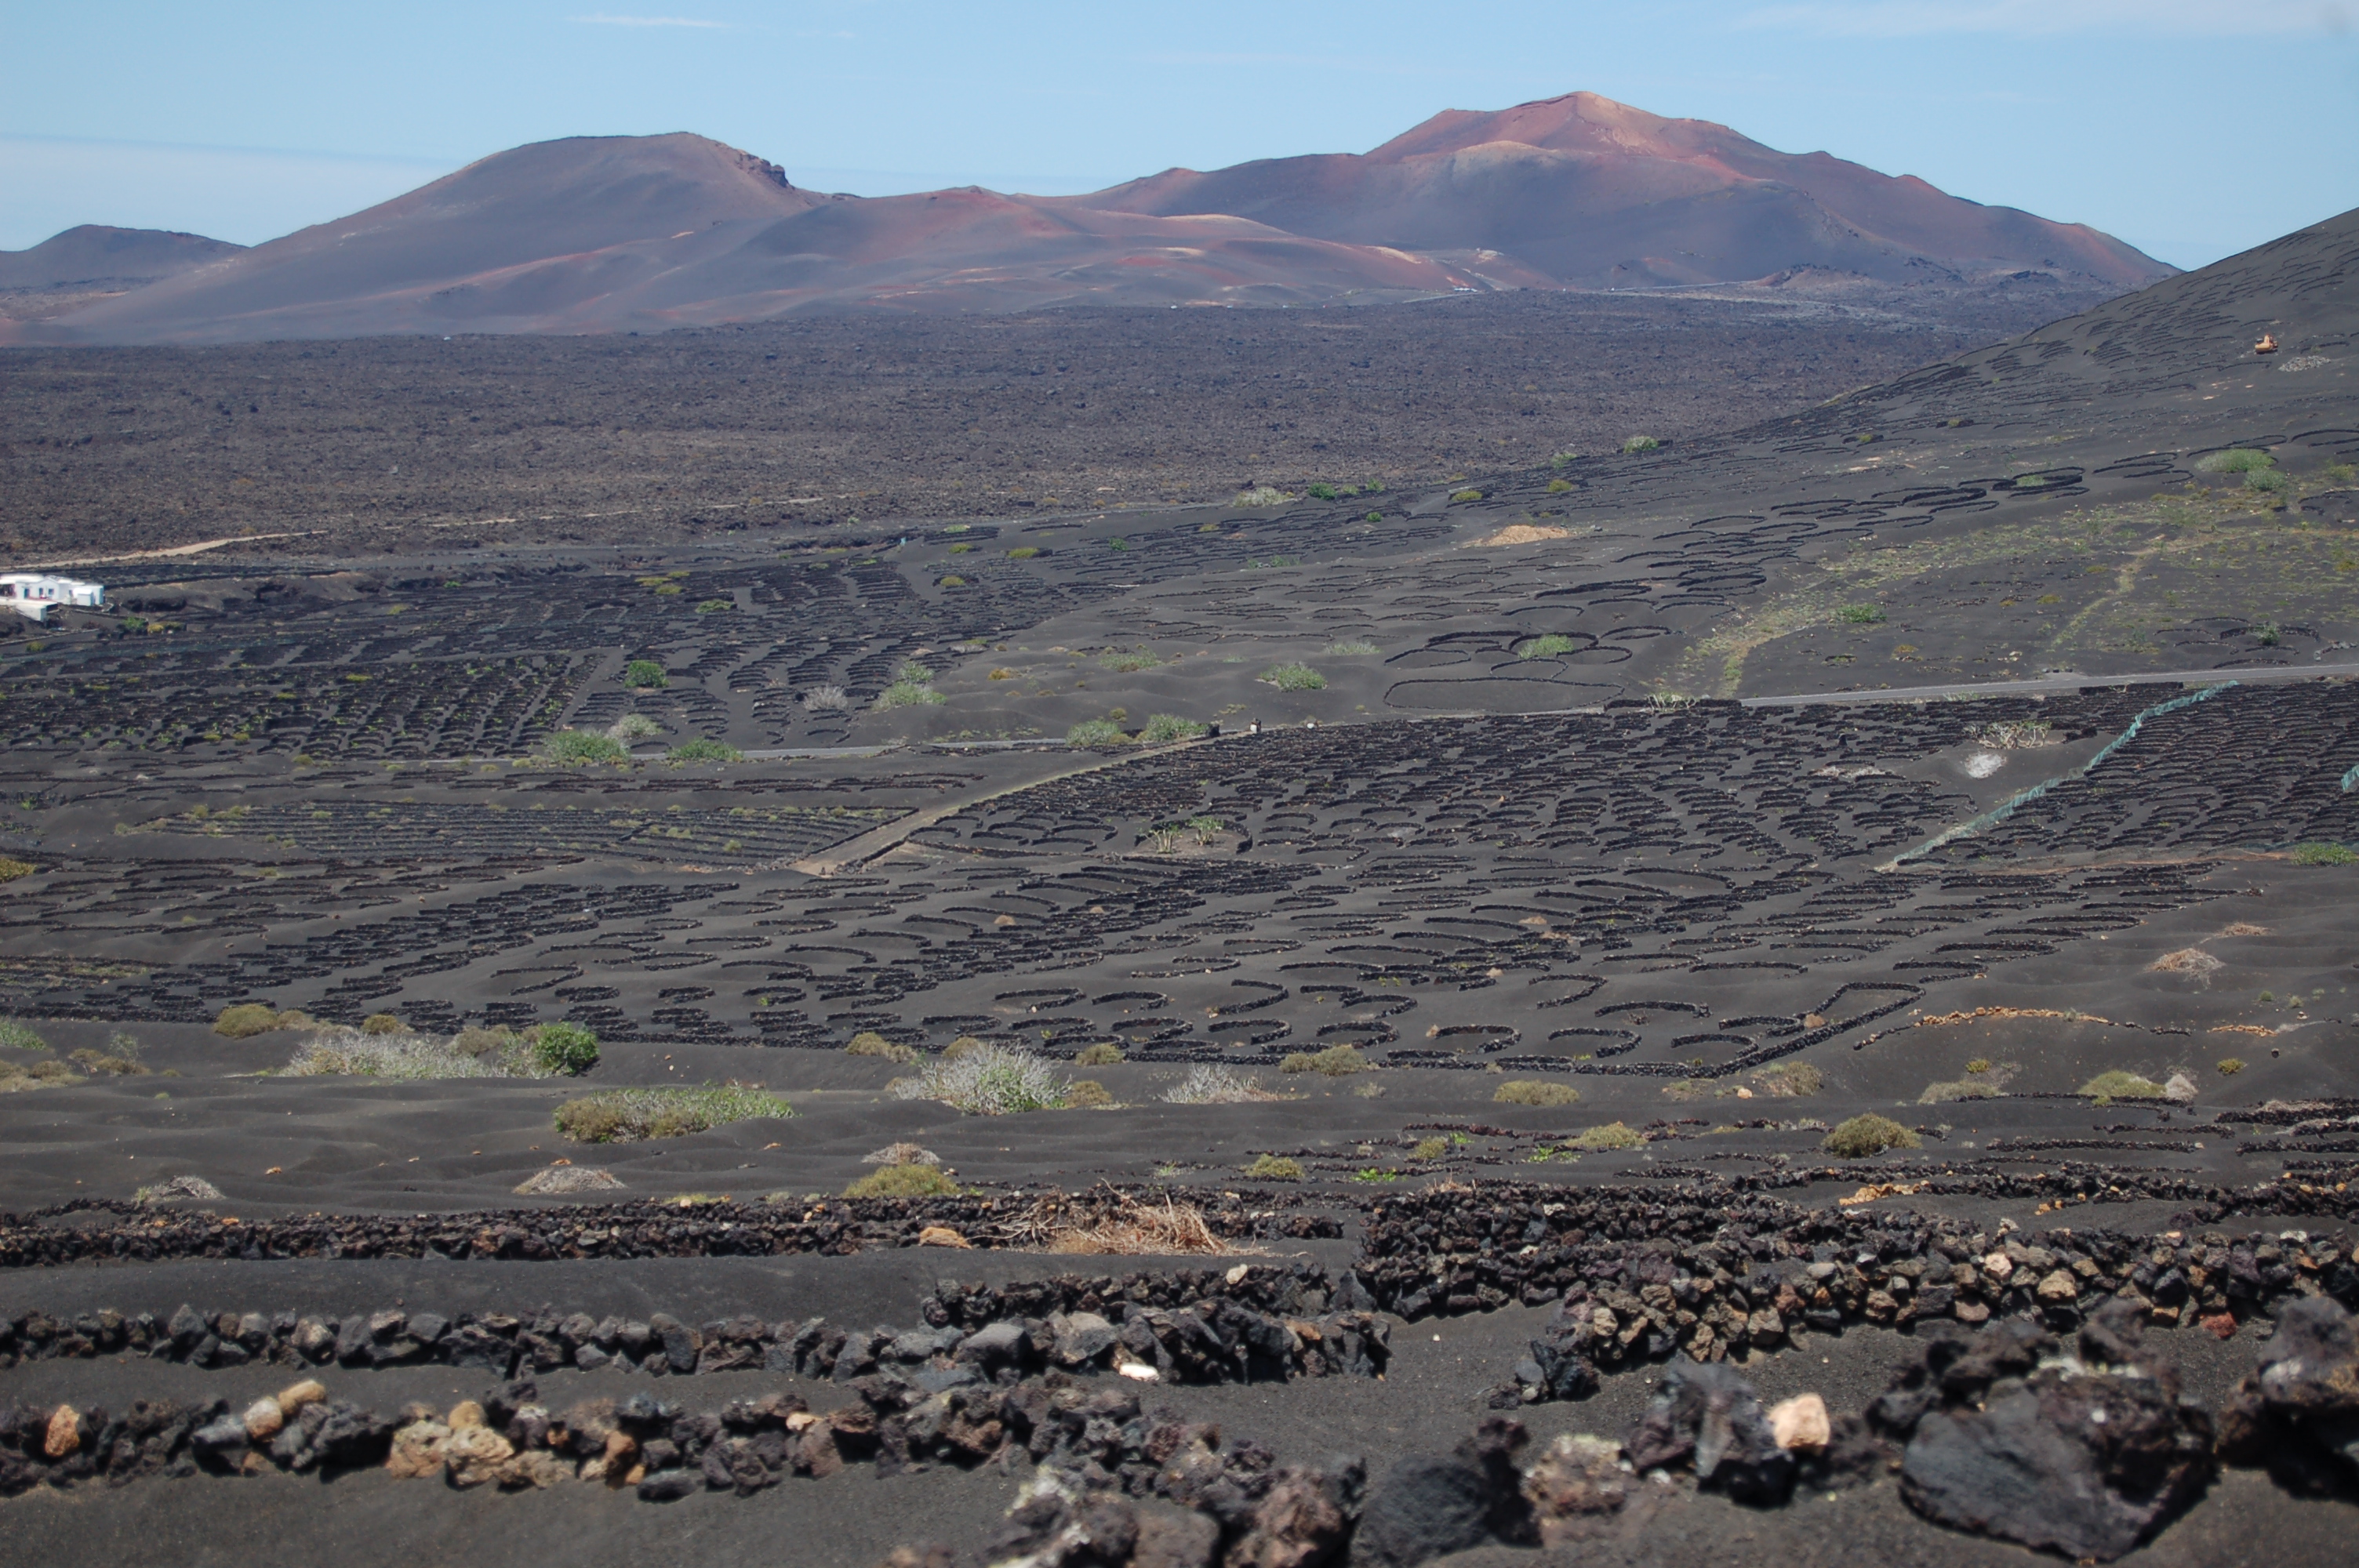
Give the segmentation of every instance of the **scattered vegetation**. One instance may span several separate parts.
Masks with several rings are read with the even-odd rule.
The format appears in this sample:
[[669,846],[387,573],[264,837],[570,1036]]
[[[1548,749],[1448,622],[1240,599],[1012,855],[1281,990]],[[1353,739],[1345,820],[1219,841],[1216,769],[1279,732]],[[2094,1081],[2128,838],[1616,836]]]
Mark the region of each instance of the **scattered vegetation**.
[[1064,1108],[1069,1103],[1070,1083],[1059,1079],[1049,1063],[1035,1055],[980,1042],[954,1059],[946,1054],[927,1065],[917,1077],[897,1080],[891,1088],[898,1098],[939,1100],[971,1115],[1004,1115]]
[[1246,1103],[1277,1098],[1261,1088],[1251,1079],[1226,1066],[1205,1065],[1193,1068],[1185,1079],[1167,1090],[1161,1098],[1167,1103],[1187,1105]]
[[624,685],[634,689],[655,689],[668,687],[669,684],[669,675],[662,664],[653,659],[633,659],[626,664],[623,676]]
[[742,752],[725,743],[707,738],[696,738],[670,747],[668,757],[675,762],[734,762],[744,760]]
[[2222,1076],[2232,1076],[2243,1070],[2246,1065],[2243,1059],[2235,1056],[2229,1056],[2220,1060],[2215,1064],[2216,1069]]
[[815,712],[849,709],[850,697],[842,687],[832,685],[822,685],[811,688],[801,695],[800,701],[806,711]]
[[1972,739],[1981,745],[1998,750],[2021,750],[2039,748],[2055,743],[2054,728],[2049,721],[2036,719],[2014,719],[1973,726],[1968,732]]
[[1549,461],[1549,466],[1553,470],[1560,470],[1567,468],[1579,460],[1582,454],[1569,449],[1559,451],[1552,455]]
[[0,1061],[0,1093],[15,1093],[44,1087],[68,1087],[84,1082],[84,1078],[63,1062],[45,1060],[25,1065]]
[[288,1076],[362,1076],[404,1081],[491,1077],[538,1077],[553,1076],[553,1070],[542,1067],[522,1035],[504,1035],[506,1044],[500,1049],[473,1052],[461,1046],[459,1036],[449,1040],[410,1033],[366,1034],[353,1028],[333,1028],[321,1031],[298,1049],[281,1073]]
[[1328,683],[1322,674],[1309,665],[1299,663],[1276,665],[1264,671],[1256,679],[1284,690],[1314,690],[1325,688]]
[[1204,723],[1170,714],[1156,714],[1151,716],[1137,736],[1137,742],[1144,745],[1169,744],[1180,741],[1201,738],[1208,733],[1209,727]]
[[1125,1059],[1120,1047],[1110,1042],[1102,1041],[1089,1045],[1076,1054],[1073,1059],[1076,1066],[1095,1067],[1118,1064]]
[[1163,661],[1151,651],[1139,650],[1136,651],[1111,651],[1100,656],[1099,662],[1103,668],[1118,673],[1130,673],[1159,667]]
[[609,738],[625,744],[637,741],[655,738],[662,732],[661,727],[647,716],[636,713],[629,713],[617,719],[605,732]]
[[2332,842],[2307,842],[2297,846],[2291,852],[2291,858],[2298,864],[2308,866],[2343,866],[2359,861],[2359,853],[2343,844]]
[[1635,435],[1625,438],[1620,449],[1625,455],[1656,450],[1662,445],[1658,438],[1644,435]]
[[1452,1146],[1447,1138],[1436,1137],[1423,1140],[1415,1144],[1410,1152],[1410,1158],[1419,1162],[1429,1162],[1445,1157],[1451,1151]]
[[1266,1181],[1299,1181],[1304,1178],[1304,1170],[1299,1162],[1292,1158],[1263,1153],[1243,1170],[1243,1174],[1249,1179]]
[[888,1198],[916,1198],[959,1195],[960,1189],[955,1180],[933,1163],[891,1164],[849,1184],[841,1195],[847,1198],[884,1197]]
[[710,1085],[695,1087],[654,1087],[617,1089],[565,1102],[557,1108],[553,1120],[562,1136],[580,1142],[624,1142],[683,1136],[745,1120],[791,1118],[795,1113],[787,1099],[763,1090],[737,1085]]
[[1118,724],[1109,719],[1098,719],[1081,721],[1069,728],[1065,737],[1066,743],[1076,748],[1100,749],[1128,744],[1130,739]]
[[1116,1102],[1111,1093],[1101,1082],[1092,1079],[1074,1079],[1065,1088],[1065,1105],[1067,1108],[1103,1108],[1114,1106]]
[[624,742],[608,734],[582,731],[568,728],[553,731],[543,738],[540,750],[549,760],[561,763],[586,763],[618,762],[627,759],[627,749]]
[[2115,1099],[2150,1099],[2166,1098],[2165,1087],[2141,1076],[2122,1070],[2111,1070],[2096,1076],[2082,1085],[2078,1092],[2102,1105]]
[[38,868],[33,864],[10,857],[0,857],[0,884],[4,884],[35,873]]
[[1270,485],[1261,485],[1241,492],[1233,500],[1233,506],[1256,508],[1280,505],[1294,498],[1283,491]]
[[1450,494],[1449,501],[1453,503],[1465,503],[1480,502],[1484,499],[1484,492],[1478,488],[1468,487],[1458,490]]
[[1048,1250],[1057,1253],[1146,1256],[1261,1253],[1264,1249],[1224,1241],[1213,1232],[1199,1206],[1169,1198],[1160,1204],[1142,1204],[1125,1198],[1119,1208],[1086,1226],[1062,1228],[1049,1237]]
[[69,1053],[66,1059],[90,1077],[149,1076],[149,1069],[140,1063],[141,1045],[136,1037],[125,1032],[112,1033],[105,1051],[86,1047]]
[[1643,1135],[1622,1122],[1617,1121],[1586,1130],[1572,1140],[1568,1146],[1584,1152],[1605,1152],[1625,1151],[1640,1147],[1647,1141]]
[[1822,1091],[1824,1085],[1823,1074],[1816,1066],[1801,1062],[1779,1062],[1759,1069],[1751,1076],[1755,1086],[1770,1098],[1807,1098],[1815,1096]]
[[279,1011],[264,1003],[245,1003],[224,1007],[217,1016],[212,1027],[213,1033],[233,1039],[248,1037],[278,1029],[304,1026],[311,1022],[307,1015],[293,1011]]
[[873,705],[875,711],[886,711],[908,707],[940,706],[948,701],[932,685],[933,672],[927,666],[914,660],[903,662],[897,671],[894,681],[880,693]]
[[409,1033],[407,1026],[397,1015],[390,1012],[379,1012],[365,1016],[359,1026],[362,1033],[376,1035]]
[[1010,548],[1006,553],[1010,559],[1020,560],[1028,560],[1038,557],[1042,553],[1039,547],[1026,546]]
[[1329,655],[1349,657],[1375,655],[1381,651],[1375,643],[1361,639],[1351,639],[1335,642],[1329,644],[1324,651]]
[[735,602],[733,599],[716,598],[700,601],[694,607],[694,612],[701,615],[730,611],[735,610]]
[[1887,1118],[1873,1113],[1864,1113],[1842,1121],[1830,1130],[1821,1145],[1828,1152],[1844,1159],[1864,1158],[1894,1149],[1918,1149],[1922,1142],[1914,1131]]
[[1370,1070],[1372,1065],[1357,1047],[1350,1044],[1341,1044],[1316,1052],[1290,1054],[1280,1063],[1280,1072],[1288,1075],[1314,1073],[1332,1077],[1346,1076]]
[[34,1053],[46,1052],[50,1049],[46,1040],[28,1025],[15,1018],[0,1019],[0,1049]]
[[1867,625],[1882,623],[1887,619],[1882,607],[1872,604],[1851,604],[1840,607],[1835,612],[1835,618],[1840,622],[1851,624]]
[[1492,1098],[1495,1102],[1536,1107],[1560,1107],[1577,1103],[1582,1096],[1571,1085],[1544,1080],[1520,1079],[1508,1081],[1500,1085]]
[[1518,657],[1526,660],[1559,656],[1577,650],[1580,644],[1577,639],[1561,633],[1549,633],[1529,639],[1516,645],[1514,651]]
[[909,1046],[895,1043],[880,1033],[869,1031],[856,1033],[845,1048],[845,1053],[850,1055],[877,1057],[900,1065],[913,1064],[918,1058],[918,1053]]
[[2275,459],[2268,451],[2254,449],[2231,449],[2208,454],[2198,460],[2194,467],[2202,472],[2246,474],[2270,470],[2276,466]]

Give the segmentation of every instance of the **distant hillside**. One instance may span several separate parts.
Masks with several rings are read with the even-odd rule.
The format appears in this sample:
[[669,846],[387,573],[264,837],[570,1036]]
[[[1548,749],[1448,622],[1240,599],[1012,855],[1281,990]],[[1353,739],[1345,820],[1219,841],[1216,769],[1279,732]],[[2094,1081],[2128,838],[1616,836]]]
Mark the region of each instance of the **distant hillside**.
[[2170,275],[2171,269],[2097,232],[1970,202],[1822,155],[1786,156],[1706,122],[1664,120],[1588,93],[1488,114],[1446,113],[1372,152],[1256,162],[1206,174],[1180,169],[1082,198],[1033,198],[970,188],[879,199],[804,192],[763,159],[696,135],[569,138],[502,152],[381,206],[315,227],[38,323],[0,323],[0,342],[202,342],[375,335],[640,330],[763,319],[807,310],[996,311],[1068,305],[1286,305],[1377,301],[1505,288],[1845,282],[1936,293],[2036,282],[2071,297],[2057,312]]
[[241,254],[245,247],[197,235],[172,232],[82,225],[63,232],[31,248],[16,252],[0,251],[0,290],[21,291],[142,286]]

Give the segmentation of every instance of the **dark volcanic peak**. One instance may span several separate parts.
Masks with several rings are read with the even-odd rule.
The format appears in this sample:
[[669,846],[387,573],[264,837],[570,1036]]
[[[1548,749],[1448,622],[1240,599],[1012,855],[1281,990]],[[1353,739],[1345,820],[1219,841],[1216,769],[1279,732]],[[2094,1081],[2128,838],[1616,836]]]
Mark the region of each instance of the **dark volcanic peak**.
[[1056,305],[1322,304],[1519,287],[1624,287],[1810,279],[1960,288],[2036,272],[2086,294],[2139,287],[2171,270],[2097,232],[1976,204],[1822,155],[1782,155],[1709,122],[1669,121],[1584,92],[1487,114],[1450,111],[1370,153],[1263,160],[1210,173],[1177,170],[1082,198],[1034,198],[971,188],[874,200],[805,193],[762,159],[695,135],[570,138],[503,152],[380,207],[269,243],[217,267],[9,331],[0,341],[225,341],[405,333],[611,331],[751,321],[810,309],[1008,310]]
[[146,284],[241,254],[245,247],[192,233],[84,224],[65,231],[37,245],[19,252],[0,252],[0,290],[86,289]]
[[1780,154],[1715,123],[1662,118],[1592,93],[1579,92],[1488,114],[1448,110],[1365,155],[1325,155],[1251,162],[1208,173],[1178,170],[1076,199],[1077,204],[1157,212],[1223,211],[1324,238],[1419,249],[1495,250],[1573,287],[1626,287],[1751,280],[1802,267],[1828,268],[1892,282],[1959,281],[1983,273],[2043,270],[2131,288],[2170,275],[2173,269],[2096,231],[1952,198],[1914,176],[1890,177],[1825,154]]

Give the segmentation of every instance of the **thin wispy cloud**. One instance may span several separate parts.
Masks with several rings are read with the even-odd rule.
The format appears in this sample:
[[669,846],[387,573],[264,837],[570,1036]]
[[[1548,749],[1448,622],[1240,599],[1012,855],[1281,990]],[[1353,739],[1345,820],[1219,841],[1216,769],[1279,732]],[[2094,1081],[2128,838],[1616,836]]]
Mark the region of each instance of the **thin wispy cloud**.
[[569,22],[579,25],[632,27],[662,27],[724,30],[729,25],[721,21],[676,16],[647,16],[592,14],[568,17]]
[[1803,0],[1799,3],[1763,6],[1742,16],[1741,25],[1763,28],[1801,28],[1846,37],[1898,38],[1944,34],[1992,34],[2028,37],[2098,32],[2212,37],[2346,33],[2359,23],[2359,0]]

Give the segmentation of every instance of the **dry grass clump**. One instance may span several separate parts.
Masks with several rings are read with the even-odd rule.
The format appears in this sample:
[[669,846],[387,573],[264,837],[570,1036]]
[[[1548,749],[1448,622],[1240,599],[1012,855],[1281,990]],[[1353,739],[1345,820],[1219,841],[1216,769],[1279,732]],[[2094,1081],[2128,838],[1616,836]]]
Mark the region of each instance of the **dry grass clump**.
[[895,1043],[876,1032],[864,1031],[856,1033],[845,1048],[845,1054],[884,1058],[899,1065],[916,1062],[918,1054],[913,1048]]
[[21,1092],[45,1087],[71,1087],[86,1081],[82,1076],[72,1071],[65,1063],[50,1060],[24,1065],[0,1062],[0,1093]]
[[1586,1152],[1607,1152],[1629,1150],[1642,1146],[1646,1141],[1643,1135],[1619,1121],[1585,1130],[1566,1146]]
[[2148,1099],[2168,1098],[2166,1086],[2133,1073],[2116,1069],[2100,1074],[2084,1083],[2078,1091],[2101,1104],[2122,1098]]
[[1077,1066],[1093,1067],[1119,1064],[1125,1058],[1120,1047],[1110,1042],[1098,1042],[1082,1050],[1073,1059]]
[[39,869],[33,864],[10,857],[0,857],[0,883],[9,882],[35,873]]
[[513,1051],[487,1051],[479,1055],[461,1048],[457,1041],[410,1034],[366,1034],[354,1028],[336,1028],[321,1032],[296,1052],[280,1074],[292,1076],[353,1076],[409,1081],[458,1078],[542,1076],[520,1042]]
[[262,1002],[229,1005],[221,1011],[212,1027],[215,1033],[230,1038],[244,1038],[278,1029],[310,1026],[312,1022],[307,1015],[296,1011],[279,1011]]
[[2237,1057],[2230,1056],[2222,1059],[2215,1064],[2216,1069],[2223,1076],[2231,1076],[2242,1071],[2246,1065],[2243,1059]]
[[1161,1098],[1167,1103],[1184,1105],[1229,1104],[1270,1100],[1281,1098],[1260,1088],[1256,1083],[1230,1067],[1206,1065],[1195,1067],[1184,1080],[1167,1090]]
[[2224,967],[2222,960],[2200,948],[2190,946],[2163,955],[2148,966],[2149,971],[2182,976],[2208,983],[2211,977]]
[[937,1154],[914,1142],[899,1141],[863,1157],[862,1163],[882,1165],[939,1165],[941,1162]]
[[1824,1089],[1824,1076],[1821,1070],[1810,1064],[1799,1062],[1781,1062],[1761,1068],[1752,1075],[1753,1083],[1762,1092],[1771,1098],[1813,1098]]
[[1065,1103],[1068,1108],[1103,1108],[1112,1107],[1117,1102],[1102,1083],[1093,1079],[1076,1079],[1068,1084],[1065,1092]]
[[1372,1065],[1355,1045],[1341,1044],[1316,1052],[1290,1054],[1280,1063],[1280,1072],[1286,1074],[1315,1073],[1332,1077],[1345,1076],[1369,1070]]
[[879,1197],[909,1198],[958,1195],[960,1189],[955,1181],[936,1163],[913,1163],[888,1165],[848,1184],[842,1195],[848,1198]]
[[895,1080],[889,1091],[898,1098],[937,1099],[970,1115],[1002,1115],[1065,1108],[1073,1086],[1059,1079],[1049,1063],[1030,1054],[978,1042],[954,1057],[948,1054],[927,1065],[918,1076]]
[[1967,1063],[1964,1075],[1959,1080],[1931,1082],[1921,1093],[1917,1103],[1925,1105],[2000,1098],[2017,1069],[2013,1063],[1995,1065],[1987,1059],[1976,1058]]
[[212,1184],[201,1177],[191,1174],[186,1174],[136,1189],[133,1200],[146,1207],[178,1201],[203,1202],[223,1201],[225,1195]]
[[1243,1174],[1249,1179],[1267,1181],[1300,1181],[1305,1172],[1299,1162],[1292,1158],[1263,1153],[1243,1170]]
[[1832,1129],[1822,1141],[1822,1148],[1843,1159],[1865,1158],[1893,1149],[1914,1149],[1921,1147],[1921,1141],[1914,1131],[1889,1119],[1871,1112],[1847,1119]]
[[625,1184],[604,1169],[574,1166],[567,1163],[549,1167],[536,1173],[512,1190],[518,1195],[560,1196],[588,1192],[604,1192],[623,1189]]
[[1211,1228],[1200,1206],[1170,1198],[1158,1205],[1125,1200],[1116,1210],[1089,1224],[1060,1229],[1049,1236],[1047,1249],[1057,1253],[1136,1256],[1259,1254],[1266,1249],[1223,1240]]
[[111,1036],[105,1053],[87,1046],[68,1054],[66,1060],[79,1066],[89,1076],[149,1076],[150,1070],[138,1060],[141,1047],[136,1037],[118,1030]]
[[390,1012],[379,1012],[365,1016],[359,1026],[362,1033],[373,1035],[386,1035],[409,1033],[408,1027],[398,1016]]
[[1682,1079],[1665,1084],[1661,1091],[1664,1097],[1678,1102],[1690,1102],[1703,1098],[1712,1091],[1708,1081],[1694,1079]]
[[1560,1107],[1577,1103],[1581,1097],[1578,1090],[1569,1084],[1530,1079],[1516,1079],[1501,1084],[1493,1096],[1494,1102],[1537,1107]]
[[691,1088],[629,1088],[614,1090],[563,1103],[555,1111],[553,1122],[565,1138],[582,1142],[620,1142],[683,1136],[746,1119],[791,1118],[795,1114],[788,1100],[766,1091],[735,1085],[711,1085]]

